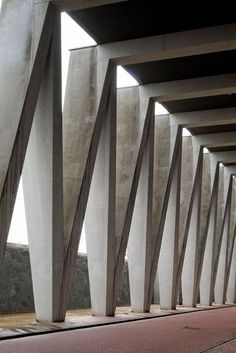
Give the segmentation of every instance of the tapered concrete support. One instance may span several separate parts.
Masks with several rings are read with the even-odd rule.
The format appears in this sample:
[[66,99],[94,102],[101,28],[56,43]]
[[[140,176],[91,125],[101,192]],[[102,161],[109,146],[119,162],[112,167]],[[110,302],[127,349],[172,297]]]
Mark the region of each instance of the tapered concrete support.
[[211,178],[214,179],[214,183],[212,191],[212,197],[209,212],[209,224],[206,231],[206,242],[204,254],[204,258],[202,267],[200,285],[200,301],[201,305],[205,305],[207,306],[212,304],[213,299],[211,294],[212,292],[212,283],[213,261],[213,256],[214,258],[213,250],[215,239],[218,235],[217,221],[218,219],[218,199],[219,183],[219,179],[221,176],[221,172],[220,167],[221,166],[217,165],[215,173],[214,172],[214,168],[212,168]]
[[[211,305],[214,299],[214,290],[219,259],[223,233],[223,216],[226,205],[226,196],[230,178],[230,174],[225,172],[222,163],[217,168],[218,171],[215,177],[218,179],[216,188],[212,192],[212,203],[209,210],[209,223],[206,229],[206,242],[200,285],[200,296],[201,304],[206,305]],[[234,153],[229,152],[227,153],[212,153],[212,171],[214,174],[214,171],[216,160],[220,161],[222,157],[230,158],[230,153],[234,159]]]
[[23,172],[23,184],[29,245],[32,278],[33,282],[34,300],[37,320],[51,322],[65,320],[60,315],[60,295],[61,291],[64,257],[63,219],[62,166],[62,124],[61,101],[61,66],[60,45],[61,41],[60,36],[60,13],[56,12],[54,20],[54,30],[49,54],[42,82],[33,124],[28,147]]
[[[236,241],[234,240],[233,248],[232,254],[231,267],[229,272],[228,285],[226,291],[226,302],[229,303],[236,303],[236,283],[235,285],[236,279]],[[235,240],[235,234],[234,235],[234,238]],[[234,228],[234,232],[235,233],[235,229]]]
[[230,216],[229,227],[229,231],[226,248],[226,255],[225,276],[224,287],[223,298],[223,302],[227,302],[227,292],[229,295],[228,299],[230,299],[232,303],[233,302],[235,297],[234,291],[235,291],[234,287],[232,286],[232,282],[236,283],[235,282],[235,281],[236,280],[232,281],[232,275],[234,276],[235,267],[233,264],[233,258],[235,241],[236,231],[235,233],[236,219],[236,198],[235,200],[236,193],[236,189],[235,178],[234,176],[232,183],[232,190]]
[[193,189],[191,195],[191,199],[190,206],[188,212],[188,217],[185,232],[187,232],[188,236],[186,240],[186,248],[185,255],[183,263],[182,276],[182,289],[183,305],[185,306],[196,307],[196,289],[195,272],[198,255],[200,239],[200,233],[201,204],[202,186],[202,178],[204,158],[202,148],[199,152],[199,157],[194,180]]
[[[114,289],[114,309],[115,307],[120,281],[128,240],[135,203],[137,190],[149,132],[150,128],[150,121],[154,116],[154,102],[144,95],[143,87],[135,87],[118,90],[118,111],[117,130],[118,134],[117,139],[117,165],[116,174],[117,182],[116,205],[116,249]],[[136,270],[130,264],[129,269],[129,273],[130,279],[136,276]],[[133,262],[137,261],[139,254],[132,253]],[[134,300],[133,295],[137,295],[131,290],[131,307]]]
[[[0,130],[2,135],[0,141],[0,225],[0,263],[2,263],[9,228],[19,181],[21,174],[27,146],[33,118],[36,106],[42,76],[44,69],[52,33],[53,17],[53,7],[45,3],[34,7],[32,1],[26,0],[21,2],[15,1],[4,1],[0,17],[0,25],[1,29],[0,38],[0,74],[1,78],[0,87],[0,105],[1,109]],[[35,25],[37,25],[37,36],[34,37],[35,32],[33,24],[33,18],[35,18]]]
[[[222,224],[221,235],[221,241],[219,245],[220,249],[218,262],[215,277],[214,299],[216,304],[224,304],[224,291],[226,279],[225,275],[226,273],[226,268],[228,260],[227,261],[228,244],[230,240],[230,229],[231,217],[232,193],[233,191],[232,186],[233,182],[233,178],[231,176],[228,188],[226,204],[224,212],[224,216]],[[227,180],[224,180],[225,185]],[[231,232],[231,238],[232,236],[232,230]],[[226,189],[226,184],[225,187]]]
[[93,315],[114,315],[113,298],[114,274],[115,240],[115,208],[116,186],[116,72],[114,69],[113,73],[112,82],[107,109],[103,123],[97,153],[86,212],[85,223],[85,227],[88,256],[88,263],[92,309]]
[[[64,210],[65,222],[65,238],[66,248],[61,301],[61,315],[65,315],[65,311],[68,303],[68,296],[72,275],[76,260],[79,242],[85,214],[90,187],[102,128],[103,125],[103,143],[105,143],[106,129],[109,129],[109,118],[111,115],[111,111],[110,107],[108,108],[109,97],[115,101],[114,84],[115,66],[107,62],[100,65],[98,61],[97,47],[72,51],[71,54],[64,109],[63,120],[63,134],[64,184],[64,196],[65,206]],[[106,116],[107,122],[105,126],[103,123]],[[111,82],[113,82],[112,90],[111,94]],[[104,155],[104,161],[108,157]],[[109,156],[109,145],[107,152]],[[115,106],[111,109],[115,111]],[[115,129],[111,129],[113,134]]]
[[176,305],[176,277],[178,257],[179,227],[180,191],[181,165],[181,159],[182,155],[181,150],[181,138],[177,143],[179,146],[174,166],[173,175],[168,204],[165,221],[158,265],[159,275],[160,297],[160,305],[161,309],[175,309]]
[[[223,298],[223,302],[227,302],[227,292],[229,285],[229,278],[232,270],[233,273],[234,269],[232,263],[234,247],[236,234],[235,229],[236,231],[236,186],[235,177],[233,178],[232,187],[231,210],[230,215],[229,231],[229,235],[227,240],[226,259],[225,276],[224,289]],[[231,284],[231,289],[232,287],[232,282]]]
[[[178,262],[176,278],[178,288],[180,280],[183,264],[185,254],[185,250],[189,231],[187,222],[192,221],[192,204],[195,199],[193,185],[198,163],[200,147],[201,143],[197,139],[190,137],[183,137],[183,147],[182,151],[183,155],[183,163],[186,163],[187,167],[182,166],[181,202],[180,225],[180,235],[178,245]],[[160,141],[161,141],[155,149],[156,154],[160,153],[160,160],[157,159],[157,172],[154,173],[157,177],[154,183],[154,188],[156,185],[156,190],[154,193],[154,215],[153,219],[154,223],[154,229],[158,227],[160,213],[161,215],[162,200],[161,196],[168,176],[165,171],[169,165],[167,160],[164,169],[162,164],[165,160],[165,156],[171,156],[171,150],[164,140],[174,141],[173,134],[179,124],[193,123],[191,124],[197,123],[204,126],[207,118],[208,124],[218,124],[217,120],[221,123],[222,117],[219,110],[202,112],[201,115],[194,112],[188,113],[183,113],[171,115],[165,120],[170,122],[171,130],[171,140],[168,131],[164,133],[160,132],[161,136]],[[208,184],[202,186],[204,191],[201,195],[201,216],[199,241],[201,241],[207,217],[207,212],[209,205],[210,189]],[[203,171],[204,175],[203,179],[208,182],[209,180],[208,172],[206,167],[207,165],[204,161],[204,166]],[[229,119],[233,117],[233,111],[229,110],[224,110],[225,116]],[[161,85],[147,85],[154,94],[154,87],[159,90]],[[194,273],[194,269],[192,269],[192,275],[190,275],[189,280],[193,280],[196,284]],[[194,232],[193,237],[196,237],[196,229],[190,228]],[[166,87],[163,83],[163,89],[168,89],[168,83]],[[192,282],[192,289],[195,286]],[[193,143],[190,142],[193,138]],[[165,152],[162,152],[163,147]],[[198,257],[196,256],[196,262]],[[191,299],[193,296],[192,292]]]
[[150,284],[149,282],[150,274],[152,243],[152,206],[153,184],[153,171],[154,137],[154,120],[153,109],[151,109],[153,115],[150,121],[148,134],[141,169],[134,209],[130,232],[128,246],[128,254],[129,274],[130,284],[131,306],[131,310],[135,312],[149,312],[150,308],[149,288]]

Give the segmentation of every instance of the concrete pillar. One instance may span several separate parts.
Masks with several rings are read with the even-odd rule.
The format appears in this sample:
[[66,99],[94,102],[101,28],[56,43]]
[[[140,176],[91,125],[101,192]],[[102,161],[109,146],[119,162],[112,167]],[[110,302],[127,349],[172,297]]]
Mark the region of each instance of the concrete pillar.
[[202,178],[204,158],[202,149],[200,149],[198,163],[196,169],[193,187],[191,198],[189,219],[186,221],[190,223],[186,225],[189,228],[185,230],[188,234],[188,237],[186,241],[186,248],[185,255],[183,263],[182,278],[182,289],[183,305],[185,306],[196,307],[196,281],[195,272],[196,264],[199,248],[200,235],[199,232],[201,212],[201,205],[202,183]]
[[217,212],[218,192],[220,173],[220,168],[218,164],[214,173],[214,167],[212,167],[211,178],[214,179],[214,184],[212,190],[212,195],[209,213],[209,225],[206,231],[206,243],[205,247],[204,256],[201,274],[200,285],[200,301],[201,305],[208,306],[212,304],[212,300],[211,293],[212,287],[213,255],[213,250],[214,240],[217,235],[216,233],[218,229],[216,227],[216,222],[218,213]]
[[[167,115],[161,115],[155,117],[155,136],[154,159],[154,171],[153,194],[153,232],[157,232],[160,222],[165,195],[165,191],[167,183],[169,172],[171,151],[173,154],[172,148],[171,133],[170,118],[169,114]],[[160,304],[159,282],[158,269],[156,272],[154,286],[154,303]],[[155,266],[157,268],[157,262]],[[159,257],[159,250],[158,255]]]
[[[226,291],[226,302],[229,303],[236,303],[236,241],[234,240],[233,248],[232,256],[231,265],[229,273],[228,284]],[[234,235],[234,238],[235,240],[235,234]],[[234,228],[234,232],[235,233],[235,229]]]
[[236,274],[235,265],[235,249],[236,227],[236,185],[235,178],[233,178],[232,187],[231,211],[231,213],[229,228],[229,235],[227,243],[226,261],[225,278],[224,292],[223,297],[223,301],[226,302],[235,303],[236,296],[235,291]]
[[170,173],[174,173],[171,182],[167,208],[166,213],[161,246],[158,265],[159,277],[160,299],[160,303],[161,309],[175,309],[176,305],[176,278],[177,270],[178,252],[179,230],[180,189],[181,167],[181,159],[182,155],[181,142],[181,138],[176,140],[176,152],[173,156],[174,163],[172,166]]
[[130,284],[131,306],[131,310],[135,312],[149,312],[150,308],[149,291],[149,287],[150,267],[151,261],[150,257],[152,240],[152,208],[153,174],[154,133],[154,120],[153,109],[151,109],[152,113],[149,128],[141,169],[138,185],[129,237],[128,246],[128,259]]
[[[144,157],[146,142],[150,124],[151,114],[150,110],[154,103],[149,103],[149,99],[143,96],[141,87],[133,87],[133,88],[119,89],[118,92],[117,127],[117,157],[116,180],[117,191],[116,194],[116,250],[114,282],[114,309],[115,307],[120,281],[130,230],[137,190],[140,177],[142,162]],[[130,263],[129,270],[129,277],[132,278],[136,270],[132,268]],[[133,302],[133,292],[131,289],[131,307]],[[132,254],[138,258],[139,253]]]
[[[224,304],[224,298],[225,276],[226,269],[227,253],[227,246],[229,235],[229,230],[231,214],[232,192],[232,176],[228,185],[227,198],[224,212],[224,216],[222,224],[221,235],[221,241],[219,245],[220,249],[217,269],[215,269],[216,273],[214,293],[215,303],[218,304]],[[227,180],[224,180],[225,185]],[[226,190],[226,184],[225,187]]]
[[[0,128],[0,210],[0,264],[2,261],[10,223],[24,160],[39,91],[52,33],[53,19],[53,7],[46,2],[34,6],[34,2],[30,0],[26,0],[20,1],[3,1],[0,17],[0,74],[1,78],[0,87],[0,107],[1,111]],[[34,25],[38,27],[36,32]]]
[[104,113],[104,116],[92,179],[85,218],[85,229],[88,254],[88,263],[92,309],[93,315],[114,315],[113,298],[114,274],[115,240],[115,208],[116,186],[116,70],[112,71],[112,80],[107,109]]
[[[109,129],[109,116],[111,116],[110,108],[108,107],[109,97],[115,97],[114,86],[115,65],[107,62],[99,65],[98,52],[97,47],[83,49],[75,50],[71,52],[64,108],[63,117],[63,144],[64,178],[64,197],[65,205],[64,209],[65,225],[65,241],[66,247],[62,289],[61,306],[61,311],[65,313],[68,301],[68,296],[72,275],[75,265],[79,242],[85,214],[87,203],[101,132],[103,127],[103,142],[105,145],[106,133]],[[103,123],[106,116],[107,118],[107,124]],[[108,158],[104,154],[104,161]],[[111,90],[111,82],[114,83]],[[109,155],[109,145],[108,147],[108,157]],[[104,193],[104,203],[106,196]],[[115,111],[115,107],[111,107]]]
[[61,101],[61,63],[60,14],[58,11],[55,15],[53,35],[48,58],[42,82],[33,124],[32,128],[23,171],[23,184],[29,244],[30,257],[36,315],[38,321],[46,321],[48,322],[64,320],[64,316],[60,317],[60,297],[62,281],[64,258],[63,220],[62,165],[62,124]]

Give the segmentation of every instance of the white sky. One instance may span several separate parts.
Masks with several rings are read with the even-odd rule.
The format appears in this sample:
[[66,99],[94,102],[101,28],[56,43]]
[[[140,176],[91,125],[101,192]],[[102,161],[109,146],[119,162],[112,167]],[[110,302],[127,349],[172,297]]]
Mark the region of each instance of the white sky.
[[[91,46],[96,45],[96,42],[73,20],[66,13],[62,13],[61,17],[62,21],[62,96],[63,102],[65,92],[67,75],[69,62],[69,50],[71,49]],[[22,182],[20,182],[15,205],[10,229],[8,238],[8,242],[28,244],[26,220],[25,217],[25,210],[23,194]],[[134,86],[138,85],[137,81],[132,77],[120,66],[117,67],[117,88]],[[79,248],[79,252],[86,252],[86,248],[85,233],[83,228]],[[156,102],[155,111],[156,115],[166,114],[167,112],[165,108]],[[1,10],[1,6],[2,0],[0,0],[0,12]]]

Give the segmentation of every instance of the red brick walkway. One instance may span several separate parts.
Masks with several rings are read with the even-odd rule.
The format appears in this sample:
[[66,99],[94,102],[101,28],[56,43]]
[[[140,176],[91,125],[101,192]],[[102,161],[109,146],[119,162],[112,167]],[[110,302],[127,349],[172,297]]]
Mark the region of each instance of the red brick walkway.
[[[36,336],[24,338],[19,338],[0,342],[0,353],[7,353],[71,353],[147,353],[186,353],[207,352],[207,350],[229,340],[236,338],[236,307],[229,307],[220,309],[210,310],[158,318],[143,321],[139,321],[85,329]],[[226,346],[214,351],[216,352],[236,352],[236,345],[228,345],[229,351]]]

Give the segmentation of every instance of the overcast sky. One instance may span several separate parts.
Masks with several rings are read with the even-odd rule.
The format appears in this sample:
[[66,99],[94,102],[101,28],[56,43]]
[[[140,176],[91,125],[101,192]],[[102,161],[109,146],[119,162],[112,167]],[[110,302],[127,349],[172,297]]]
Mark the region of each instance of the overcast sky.
[[[96,42],[79,26],[65,13],[62,13],[62,96],[64,102],[64,98],[66,83],[69,60],[69,50],[71,49],[85,47],[89,46],[96,45]],[[27,231],[25,215],[24,201],[23,194],[22,182],[20,182],[11,225],[8,240],[8,242],[11,242],[24,244],[28,244]],[[138,84],[136,80],[129,75],[122,67],[118,67],[117,72],[117,87],[126,87],[133,86]],[[83,229],[79,249],[80,252],[86,252],[85,234]],[[160,105],[156,105],[156,114],[165,114],[166,110]],[[1,5],[2,0],[0,0],[0,9]]]

